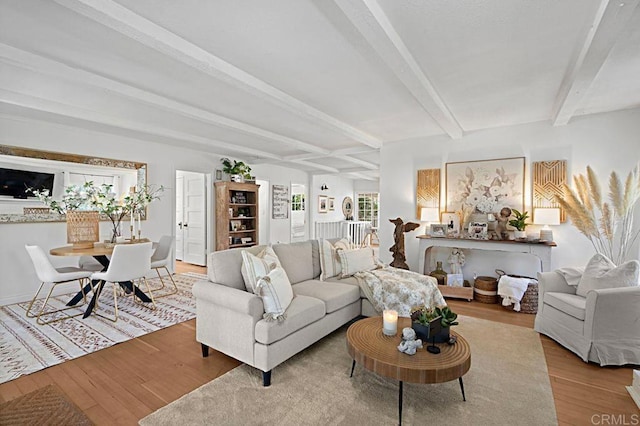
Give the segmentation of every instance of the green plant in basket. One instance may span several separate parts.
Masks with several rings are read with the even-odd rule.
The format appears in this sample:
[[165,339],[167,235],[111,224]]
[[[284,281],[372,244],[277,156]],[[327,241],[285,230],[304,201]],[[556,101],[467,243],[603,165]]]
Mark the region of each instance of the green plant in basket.
[[413,322],[417,322],[425,326],[429,326],[430,322],[439,317],[441,318],[441,323],[442,327],[447,328],[459,324],[456,320],[458,315],[447,306],[442,307],[428,308],[424,307],[414,308],[411,314],[411,319]]

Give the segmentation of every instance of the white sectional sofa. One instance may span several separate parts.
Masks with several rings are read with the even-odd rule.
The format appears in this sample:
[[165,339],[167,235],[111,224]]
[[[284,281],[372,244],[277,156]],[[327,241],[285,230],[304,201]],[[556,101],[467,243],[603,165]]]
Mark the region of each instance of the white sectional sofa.
[[[196,339],[202,346],[203,356],[207,356],[210,347],[263,371],[263,385],[269,386],[273,368],[359,315],[371,316],[377,315],[373,307],[361,292],[355,278],[320,280],[320,256],[317,240],[312,240],[298,243],[273,245],[273,249],[280,261],[291,283],[295,297],[286,312],[286,320],[282,322],[263,320],[264,309],[262,300],[259,296],[246,291],[241,271],[242,262],[241,249],[235,249],[213,252],[208,257],[208,280],[198,281],[192,289],[197,302]],[[259,254],[266,246],[257,246],[247,249],[253,254]]]

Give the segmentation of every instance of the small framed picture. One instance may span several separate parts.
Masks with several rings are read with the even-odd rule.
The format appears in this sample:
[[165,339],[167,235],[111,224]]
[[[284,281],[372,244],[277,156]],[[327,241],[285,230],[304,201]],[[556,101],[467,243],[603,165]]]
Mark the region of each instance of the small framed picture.
[[321,196],[318,196],[318,212],[321,213],[327,213],[328,211],[328,197],[323,195],[319,195]]
[[471,222],[469,226],[469,238],[473,239],[484,240],[488,239],[488,222]]
[[458,236],[460,232],[460,218],[458,214],[454,212],[443,212],[441,215],[441,223],[447,225],[447,233],[446,231],[447,236],[452,237]]
[[222,180],[223,176],[223,174],[222,170],[218,169],[216,169],[215,172],[215,180],[218,181]]
[[231,231],[238,231],[241,229],[242,223],[240,220],[231,220],[230,223]]
[[447,225],[445,224],[431,224],[430,227],[430,236],[433,237],[443,238],[446,237]]
[[328,200],[328,210],[330,211],[334,211],[335,209],[335,198],[333,197],[329,197]]

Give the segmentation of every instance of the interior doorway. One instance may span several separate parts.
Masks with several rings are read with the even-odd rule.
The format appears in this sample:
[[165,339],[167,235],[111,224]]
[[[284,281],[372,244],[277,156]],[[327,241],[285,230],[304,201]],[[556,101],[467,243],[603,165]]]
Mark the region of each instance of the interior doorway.
[[270,198],[270,181],[262,180],[256,180],[256,182],[259,186],[259,223],[258,244],[270,244],[270,224],[271,220],[270,213],[271,209]]
[[291,201],[290,205],[291,211],[291,220],[290,224],[291,228],[290,242],[296,242],[305,241],[307,238],[306,200],[305,189],[305,185],[301,184],[295,184],[291,183]]
[[175,225],[176,239],[176,259],[189,263],[203,266],[206,265],[207,217],[207,204],[206,175],[202,173],[176,170],[176,221]]

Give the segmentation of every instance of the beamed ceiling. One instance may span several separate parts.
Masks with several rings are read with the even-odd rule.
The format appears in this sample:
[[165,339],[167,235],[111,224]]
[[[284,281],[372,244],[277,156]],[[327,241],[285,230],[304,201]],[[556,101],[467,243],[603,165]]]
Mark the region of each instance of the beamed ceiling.
[[599,0],[225,0],[0,0],[0,115],[49,121],[237,157],[251,164],[276,163],[318,174],[340,173],[355,179],[377,179],[380,146],[397,141],[447,134],[453,144],[468,131],[546,120],[555,125],[565,125],[575,116],[640,106],[640,0],[609,1]]

